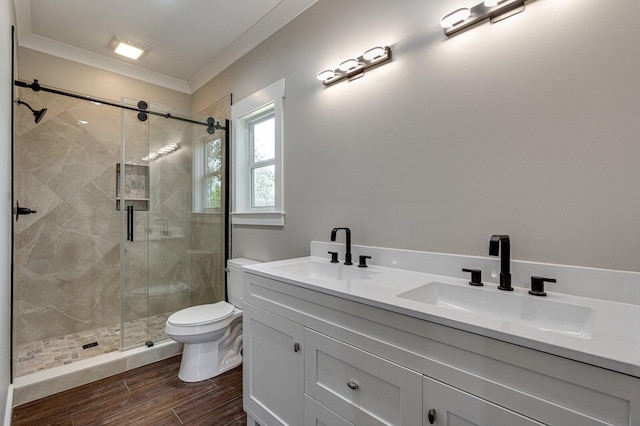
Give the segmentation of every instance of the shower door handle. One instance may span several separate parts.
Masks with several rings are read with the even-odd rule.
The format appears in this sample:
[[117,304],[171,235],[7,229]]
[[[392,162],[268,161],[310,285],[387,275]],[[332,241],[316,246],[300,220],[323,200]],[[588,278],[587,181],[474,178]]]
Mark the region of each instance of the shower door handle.
[[133,241],[133,230],[134,224],[133,215],[134,207],[135,206],[131,205],[127,207],[127,240],[129,241]]

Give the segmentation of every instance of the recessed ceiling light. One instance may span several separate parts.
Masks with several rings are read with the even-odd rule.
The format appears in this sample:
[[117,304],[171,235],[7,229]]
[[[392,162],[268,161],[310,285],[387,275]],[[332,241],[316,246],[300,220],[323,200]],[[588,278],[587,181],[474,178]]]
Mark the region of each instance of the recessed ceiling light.
[[118,35],[115,35],[110,42],[108,46],[116,53],[123,56],[136,60],[150,48],[148,47],[124,38]]

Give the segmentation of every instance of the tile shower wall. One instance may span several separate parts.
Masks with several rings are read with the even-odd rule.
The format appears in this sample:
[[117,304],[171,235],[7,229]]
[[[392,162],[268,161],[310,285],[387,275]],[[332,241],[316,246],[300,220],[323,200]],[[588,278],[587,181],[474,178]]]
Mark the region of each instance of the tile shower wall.
[[120,246],[120,225],[118,213],[115,209],[115,167],[120,155],[121,115],[118,109],[40,92],[36,93],[21,89],[19,97],[38,109],[46,107],[49,111],[37,126],[30,111],[24,107],[18,108],[14,154],[15,197],[22,205],[38,211],[35,215],[21,216],[15,224],[14,341],[17,345],[32,341],[117,324],[120,320]]

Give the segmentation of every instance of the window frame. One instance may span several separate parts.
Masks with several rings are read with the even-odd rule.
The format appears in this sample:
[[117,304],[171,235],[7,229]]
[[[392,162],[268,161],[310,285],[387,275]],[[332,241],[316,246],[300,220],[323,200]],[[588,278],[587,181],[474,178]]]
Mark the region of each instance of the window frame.
[[[282,155],[283,149],[283,109],[285,93],[285,79],[281,79],[231,106],[232,128],[232,141],[231,154],[234,167],[232,175],[232,193],[231,224],[236,225],[284,226],[283,167]],[[252,153],[249,125],[252,121],[269,114],[272,110],[274,118],[274,158],[273,163],[275,170],[275,205],[270,207],[253,207],[251,194],[252,188],[252,171],[250,157]]]

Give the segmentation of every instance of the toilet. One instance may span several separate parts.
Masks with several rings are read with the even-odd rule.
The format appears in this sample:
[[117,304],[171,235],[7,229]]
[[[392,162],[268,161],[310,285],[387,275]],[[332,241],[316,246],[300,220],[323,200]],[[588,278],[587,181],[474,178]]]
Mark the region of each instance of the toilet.
[[260,263],[249,259],[239,258],[227,260],[227,291],[229,303],[224,301],[208,304],[193,306],[174,313],[167,320],[165,327],[165,332],[171,339],[184,344],[182,358],[178,378],[185,382],[197,382],[214,377],[234,368],[242,363],[242,321],[243,275],[242,266]]

